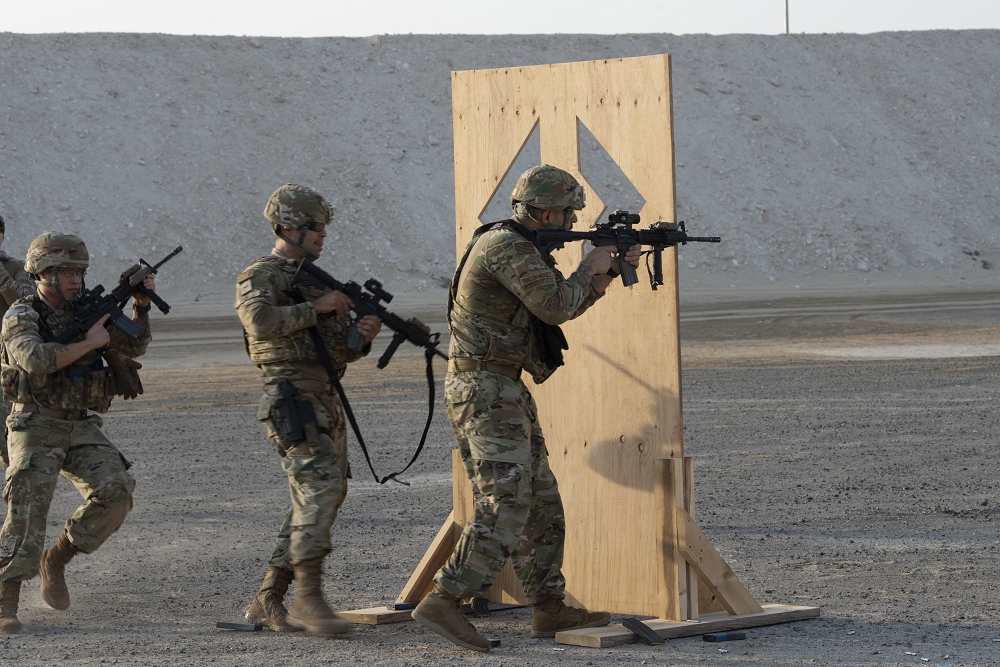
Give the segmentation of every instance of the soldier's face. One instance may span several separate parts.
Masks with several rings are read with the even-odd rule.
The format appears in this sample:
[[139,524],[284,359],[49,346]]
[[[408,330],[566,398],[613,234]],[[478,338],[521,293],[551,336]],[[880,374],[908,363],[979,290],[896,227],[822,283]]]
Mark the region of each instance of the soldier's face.
[[324,226],[319,231],[307,230],[305,237],[301,245],[308,251],[318,256],[322,253],[324,241],[327,234]]
[[543,214],[541,221],[554,229],[560,229],[564,231],[570,231],[578,219],[575,210],[571,208],[560,211],[545,211],[546,216]]

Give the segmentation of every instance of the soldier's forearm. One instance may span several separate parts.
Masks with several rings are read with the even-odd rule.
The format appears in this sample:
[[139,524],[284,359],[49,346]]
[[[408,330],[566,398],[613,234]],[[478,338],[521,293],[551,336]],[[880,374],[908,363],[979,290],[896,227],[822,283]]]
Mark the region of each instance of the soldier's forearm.
[[85,340],[66,345],[62,345],[57,343],[52,343],[55,353],[55,370],[59,370],[71,364],[92,350],[96,349],[90,341]]

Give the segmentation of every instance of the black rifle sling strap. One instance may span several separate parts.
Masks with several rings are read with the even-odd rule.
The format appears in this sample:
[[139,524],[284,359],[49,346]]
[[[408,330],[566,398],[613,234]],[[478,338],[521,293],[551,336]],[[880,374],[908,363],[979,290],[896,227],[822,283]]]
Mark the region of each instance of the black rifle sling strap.
[[429,393],[429,402],[428,417],[419,443],[411,459],[402,470],[392,473],[380,479],[373,466],[370,455],[345,392],[339,380],[339,376],[333,366],[320,334],[315,325],[308,329],[321,363],[328,375],[329,381],[336,391],[340,399],[343,409],[375,480],[379,485],[391,480],[409,487],[409,483],[399,480],[397,476],[405,472],[418,458],[425,444],[433,416],[434,398],[434,383],[432,365],[433,351],[429,350],[425,352],[426,365]]

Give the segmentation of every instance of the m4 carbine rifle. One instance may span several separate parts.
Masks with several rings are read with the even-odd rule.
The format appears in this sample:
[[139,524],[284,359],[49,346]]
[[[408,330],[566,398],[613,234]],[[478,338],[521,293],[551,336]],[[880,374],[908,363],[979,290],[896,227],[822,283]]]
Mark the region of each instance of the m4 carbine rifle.
[[170,306],[154,292],[147,290],[142,283],[149,274],[156,274],[161,266],[183,250],[181,245],[154,266],[142,259],[119,277],[119,285],[108,294],[104,294],[104,286],[98,285],[92,289],[82,288],[76,299],[76,316],[74,322],[55,338],[56,343],[69,344],[85,337],[87,331],[91,328],[105,315],[110,316],[106,326],[113,326],[132,338],[139,338],[144,328],[125,315],[122,309],[130,298],[137,293],[146,295],[165,314],[169,312]]
[[[653,255],[653,268],[650,274],[652,289],[663,284],[662,261],[662,252],[665,248],[691,242],[721,243],[721,237],[693,237],[688,235],[683,221],[678,223],[656,222],[647,229],[633,229],[632,225],[640,223],[640,216],[624,210],[617,210],[608,216],[608,223],[596,225],[591,231],[583,232],[538,230],[534,232],[537,243],[541,245],[556,248],[567,242],[582,240],[590,241],[595,247],[604,246],[616,246],[619,258],[623,258],[628,249],[634,245],[651,246],[652,250],[645,253]],[[628,287],[639,281],[634,267],[623,260],[619,262],[623,285]]]
[[342,283],[308,260],[303,258],[292,280],[293,286],[303,283],[310,284],[321,289],[327,288],[341,292],[350,298],[354,305],[352,309],[358,317],[349,330],[346,346],[353,351],[361,351],[364,345],[364,337],[357,331],[356,322],[367,315],[375,315],[388,327],[394,331],[393,339],[377,363],[379,369],[385,368],[402,342],[407,341],[447,360],[447,355],[439,350],[440,334],[430,332],[429,328],[415,317],[404,319],[388,310],[381,302],[391,303],[393,296],[382,288],[382,283],[372,277],[361,286],[352,281]]
[[434,383],[432,365],[432,358],[436,355],[448,360],[448,356],[439,350],[440,334],[430,332],[429,328],[416,318],[403,319],[385,308],[380,302],[391,302],[393,295],[384,290],[380,282],[372,277],[361,286],[354,282],[341,283],[307,259],[303,259],[292,279],[293,297],[304,298],[297,290],[297,285],[305,283],[323,289],[327,288],[338,291],[348,296],[354,304],[352,308],[357,317],[349,330],[346,345],[350,350],[361,351],[364,346],[364,336],[357,331],[357,321],[368,315],[374,315],[395,332],[392,340],[376,365],[384,369],[401,343],[405,340],[424,349],[428,387],[428,415],[422,435],[414,453],[403,470],[381,477],[375,472],[368,450],[346,395],[325,351],[319,334],[315,327],[310,328],[313,341],[329,376],[331,385],[336,389],[345,413],[375,479],[380,485],[390,480],[409,486],[397,477],[409,469],[419,456],[425,443],[433,416],[434,398]]

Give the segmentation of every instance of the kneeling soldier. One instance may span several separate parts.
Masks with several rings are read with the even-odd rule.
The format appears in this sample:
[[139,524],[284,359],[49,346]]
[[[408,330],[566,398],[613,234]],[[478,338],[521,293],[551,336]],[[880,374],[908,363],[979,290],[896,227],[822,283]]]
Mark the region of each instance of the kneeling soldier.
[[[326,370],[327,366],[340,378],[347,364],[365,355],[382,324],[372,315],[358,321],[357,329],[365,338],[364,352],[355,352],[346,347],[352,301],[341,292],[304,287],[297,293],[290,283],[302,258],[318,259],[333,212],[323,197],[311,188],[288,184],[278,189],[270,198],[263,213],[270,223],[276,240],[271,254],[252,263],[238,278],[235,305],[245,331],[249,356],[262,372],[265,389],[257,415],[278,452],[289,483],[292,504],[281,526],[261,589],[246,612],[246,620],[277,631],[302,630],[327,635],[348,633],[351,623],[334,615],[322,594],[322,562],[331,549],[330,531],[347,493],[348,468],[345,413]],[[287,611],[282,602],[294,577],[297,589],[293,604]]]
[[[22,627],[16,616],[21,583],[41,573],[41,596],[50,607],[63,611],[71,605],[63,570],[76,553],[92,553],[120,527],[131,507],[135,480],[126,472],[130,465],[101,431],[102,419],[89,411],[106,413],[115,394],[136,395],[130,388],[139,383],[133,358],[144,354],[151,337],[148,323],[149,297],[137,294],[133,300],[133,320],[144,328],[137,340],[104,328],[107,316],[88,330],[83,340],[63,345],[54,340],[74,320],[78,295],[90,260],[85,244],[75,236],[48,232],[35,239],[29,248],[24,268],[37,282],[36,294],[17,300],[5,314],[1,330],[0,377],[4,393],[14,404],[7,421],[10,464],[6,472],[7,515],[0,536],[0,632],[15,633]],[[70,479],[86,500],[70,518],[53,546],[43,551],[48,511],[59,473]],[[143,284],[152,291],[154,284],[151,274]]]

